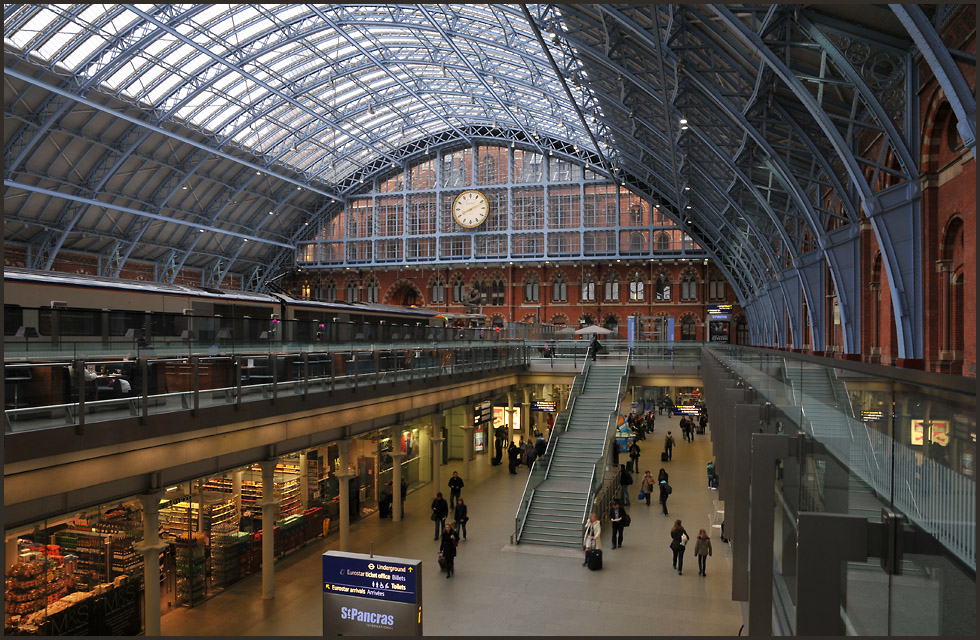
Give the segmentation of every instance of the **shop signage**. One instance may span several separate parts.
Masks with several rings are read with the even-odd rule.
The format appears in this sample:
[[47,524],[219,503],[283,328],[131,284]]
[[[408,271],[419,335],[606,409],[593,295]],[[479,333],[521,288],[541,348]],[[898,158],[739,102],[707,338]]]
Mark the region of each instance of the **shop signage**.
[[713,320],[708,321],[709,333],[709,342],[730,343],[730,328],[728,320]]
[[700,416],[700,408],[696,406],[692,405],[678,405],[674,407],[674,414],[677,415]]
[[551,412],[555,412],[557,404],[553,401],[533,401],[531,405],[531,410],[534,411]]
[[340,551],[328,551],[322,555],[323,613],[323,635],[422,635],[422,585],[420,560],[351,553]]
[[884,419],[884,413],[879,410],[863,410],[861,413],[861,420],[865,422],[875,422],[880,421]]
[[949,423],[946,421],[932,421],[928,422],[921,420],[911,420],[911,445],[923,445],[927,432],[929,441],[938,445],[945,446],[949,444]]
[[474,425],[478,425],[490,422],[493,420],[493,408],[491,400],[487,400],[474,405]]

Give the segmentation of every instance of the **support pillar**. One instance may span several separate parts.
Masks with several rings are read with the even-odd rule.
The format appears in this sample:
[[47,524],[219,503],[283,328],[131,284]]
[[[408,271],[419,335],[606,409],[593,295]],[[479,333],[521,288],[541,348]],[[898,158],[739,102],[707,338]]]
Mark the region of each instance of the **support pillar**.
[[750,510],[749,517],[749,572],[750,578],[749,591],[748,636],[772,636],[773,586],[773,564],[775,477],[775,461],[795,454],[799,449],[799,441],[793,436],[755,433],[751,437],[751,477],[749,493]]
[[262,499],[260,503],[262,514],[262,599],[266,600],[275,598],[275,579],[274,566],[275,558],[274,535],[276,508],[278,502],[275,498],[274,483],[274,474],[277,462],[275,459],[259,461],[262,477]]
[[531,393],[529,387],[524,387],[523,392],[522,412],[521,421],[521,430],[526,440],[531,440],[532,438],[530,423],[530,397]]
[[339,510],[340,520],[339,524],[340,550],[345,551],[350,551],[350,490],[349,483],[351,478],[355,475],[350,466],[350,439],[344,439],[338,442],[339,454],[339,460],[338,469],[335,475],[339,482]]
[[508,438],[507,447],[513,440],[513,435],[514,431],[513,427],[514,417],[514,392],[508,392],[507,397],[508,403],[506,411],[506,418]]
[[473,410],[470,406],[464,413],[465,424],[460,428],[463,432],[463,476],[465,480],[471,480],[470,468],[471,460],[474,456],[474,435],[475,427],[473,424]]
[[441,446],[444,440],[442,436],[442,432],[444,424],[444,415],[441,410],[432,415],[432,436],[430,439],[432,447],[432,491],[433,499],[441,489],[440,470],[441,466],[442,452]]
[[393,521],[401,521],[403,518],[403,507],[401,497],[402,463],[406,457],[407,453],[400,451],[394,451],[391,455],[393,462],[392,502],[393,513]]
[[842,564],[847,561],[865,562],[869,554],[869,529],[873,523],[869,523],[867,516],[859,515],[808,512],[800,512],[797,518],[798,527],[797,584],[806,586],[798,589],[796,613],[796,636],[846,636],[845,626],[840,614],[844,597],[842,572],[847,570]]
[[242,514],[242,472],[240,469],[232,472],[233,491],[232,489],[235,502],[236,519],[240,519]]
[[301,508],[305,511],[309,505],[309,483],[308,464],[307,453],[304,451],[299,454],[299,484],[300,502]]
[[144,603],[145,637],[161,636],[160,594],[160,570],[159,555],[168,545],[159,538],[159,503],[164,493],[160,491],[139,495],[143,513],[143,540],[134,545],[135,550],[143,556],[144,568],[143,572],[144,584]]

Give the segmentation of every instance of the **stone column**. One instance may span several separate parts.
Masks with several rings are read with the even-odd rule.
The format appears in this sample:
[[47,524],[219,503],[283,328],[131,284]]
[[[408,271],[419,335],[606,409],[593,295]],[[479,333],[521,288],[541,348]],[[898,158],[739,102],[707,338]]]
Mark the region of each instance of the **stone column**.
[[530,408],[530,387],[524,387],[523,390],[522,414],[521,419],[521,430],[526,440],[531,440],[532,437],[530,425],[530,417],[531,413]]
[[350,546],[350,493],[349,480],[356,475],[350,468],[350,438],[339,441],[339,449],[340,459],[336,476],[339,482],[339,501],[340,521],[339,525],[340,541],[340,550],[349,552]]
[[393,517],[394,522],[403,520],[403,509],[401,497],[402,463],[407,456],[405,452],[401,451],[393,451],[392,455],[393,465],[392,499]]
[[232,472],[233,493],[237,518],[241,518],[242,512],[242,472],[240,469]]
[[441,466],[441,446],[444,440],[442,436],[442,431],[444,424],[444,415],[441,410],[432,415],[432,437],[430,438],[432,446],[432,491],[433,499],[441,489],[440,470]]
[[513,427],[514,415],[514,392],[510,391],[507,394],[508,405],[506,411],[506,418],[508,438],[507,447],[513,440],[513,435],[514,431]]
[[134,549],[143,556],[144,566],[144,597],[145,635],[148,637],[161,636],[160,595],[160,570],[159,555],[168,545],[159,538],[159,502],[165,492],[157,491],[139,496],[143,513],[143,541],[134,544]]
[[277,462],[275,459],[259,461],[262,477],[262,498],[260,503],[262,512],[262,599],[266,600],[275,598],[275,583],[274,564],[275,560],[274,533],[276,509],[278,502],[275,498],[274,483],[274,474]]
[[308,507],[309,503],[309,481],[307,453],[304,451],[299,454],[299,488],[301,508],[305,511]]
[[470,480],[471,476],[470,471],[470,466],[471,460],[474,456],[474,446],[473,442],[475,427],[474,422],[475,414],[474,409],[472,404],[467,404],[464,408],[464,422],[462,426],[464,450],[463,457],[463,476],[465,480]]

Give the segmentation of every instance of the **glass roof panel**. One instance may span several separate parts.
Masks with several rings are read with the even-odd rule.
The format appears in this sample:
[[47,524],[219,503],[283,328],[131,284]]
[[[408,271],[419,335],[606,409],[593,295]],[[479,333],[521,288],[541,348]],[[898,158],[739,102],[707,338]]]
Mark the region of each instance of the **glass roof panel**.
[[[229,137],[258,152],[278,148],[296,149],[283,160],[297,171],[323,170],[336,178],[417,135],[476,122],[496,122],[501,128],[528,128],[528,118],[536,118],[535,127],[564,137],[568,132],[587,140],[574,111],[517,5],[316,5],[219,4],[215,5],[171,5],[164,11],[156,5],[135,5],[174,31],[169,32],[152,23],[142,25],[139,35],[149,41],[139,56],[130,57],[102,81],[105,89],[167,110],[186,100],[176,114],[192,126]],[[90,59],[84,74],[96,74],[123,54],[126,28],[143,19],[123,5],[39,5],[5,33],[5,46],[19,49],[41,41],[40,54],[49,58],[65,56],[55,64],[71,72]],[[333,138],[327,152],[316,145]]]

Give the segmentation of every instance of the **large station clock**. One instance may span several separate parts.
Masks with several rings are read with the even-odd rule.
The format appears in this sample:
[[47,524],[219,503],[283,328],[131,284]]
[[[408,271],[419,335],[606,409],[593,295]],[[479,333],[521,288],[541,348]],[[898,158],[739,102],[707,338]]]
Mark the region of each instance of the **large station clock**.
[[452,207],[452,213],[455,220],[462,226],[466,228],[474,228],[479,226],[487,219],[489,212],[489,203],[487,197],[479,191],[475,190],[468,190],[461,193],[454,199]]

